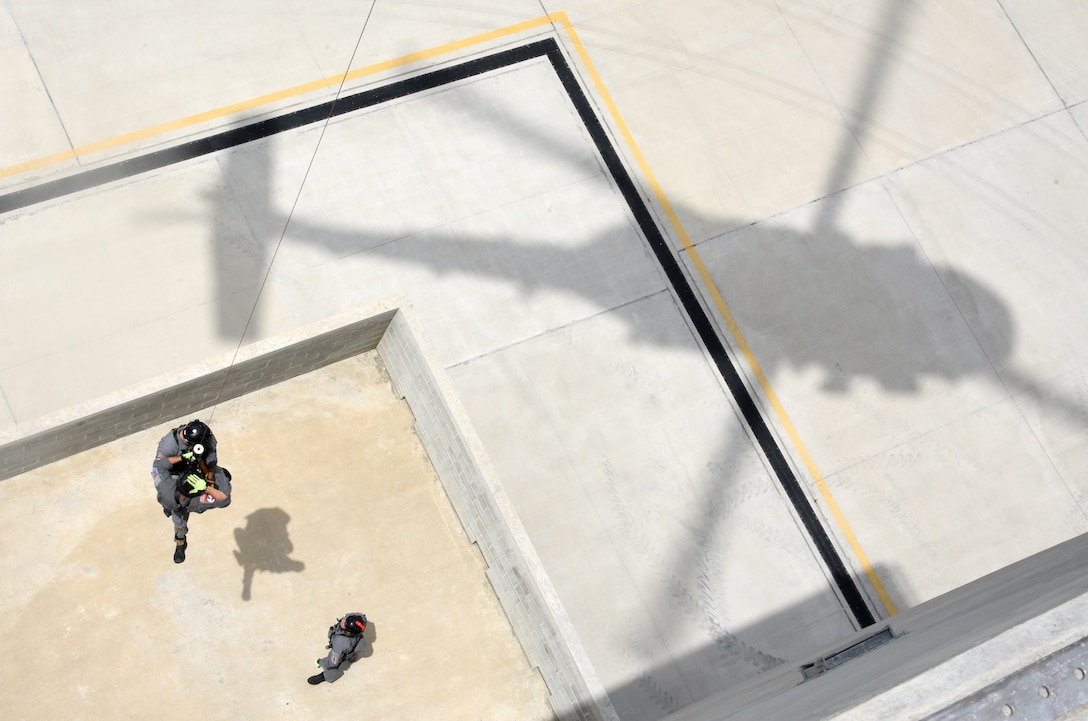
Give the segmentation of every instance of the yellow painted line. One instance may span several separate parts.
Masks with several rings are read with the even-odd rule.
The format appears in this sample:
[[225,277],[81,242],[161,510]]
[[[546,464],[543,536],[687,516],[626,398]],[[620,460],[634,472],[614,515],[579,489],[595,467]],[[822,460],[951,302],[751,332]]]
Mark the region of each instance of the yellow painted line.
[[370,65],[344,73],[324,78],[258,97],[77,147],[0,169],[0,178],[8,177],[145,139],[252,109],[384,71],[460,50],[553,23],[558,19],[556,13],[505,27]]
[[895,615],[896,609],[843,515],[721,296],[716,286],[598,74],[584,46],[565,12],[560,11],[541,17],[406,55],[254,98],[56,153],[0,169],[0,178],[8,177],[220,118],[349,81],[550,24],[561,24],[574,46],[625,141],[678,236],[757,379],[860,563],[889,613]]
[[897,610],[833,496],[729,310],[705,266],[624,121],[566,14],[553,12],[563,26],[594,83],[618,130],[621,134],[694,265],[702,281],[708,290],[719,312],[756,377],[765,395],[801,458],[827,506],[888,613],[895,616]]

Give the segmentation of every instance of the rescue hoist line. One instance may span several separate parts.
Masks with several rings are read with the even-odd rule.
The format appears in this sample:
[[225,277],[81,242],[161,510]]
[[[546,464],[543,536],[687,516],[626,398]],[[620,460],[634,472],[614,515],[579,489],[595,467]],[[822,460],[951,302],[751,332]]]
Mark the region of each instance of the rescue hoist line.
[[332,102],[329,107],[329,111],[322,125],[315,147],[300,183],[295,197],[269,261],[252,306],[217,394],[209,415],[209,421],[213,420],[214,416],[251,323],[256,313],[257,306],[269,278],[276,258],[284,239],[322,142],[325,132],[342,93],[345,83],[361,44],[362,38],[376,5],[376,0],[372,2]]

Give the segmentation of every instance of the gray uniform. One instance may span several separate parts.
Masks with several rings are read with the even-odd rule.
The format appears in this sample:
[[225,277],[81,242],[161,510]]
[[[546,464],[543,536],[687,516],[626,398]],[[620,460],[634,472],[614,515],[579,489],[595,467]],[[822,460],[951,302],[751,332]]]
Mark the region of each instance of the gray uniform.
[[326,681],[333,682],[342,676],[344,671],[362,654],[366,646],[366,642],[362,633],[352,636],[346,634],[338,622],[329,628],[329,653],[323,658],[316,661],[323,670],[322,672]]
[[[171,456],[177,456],[191,450],[180,432],[186,427],[184,425],[173,429],[161,439],[156,452],[156,458],[152,468],[169,471],[172,465],[166,459]],[[204,441],[205,450],[204,459],[209,468],[214,468],[217,464],[217,441],[210,431]]]
[[220,502],[206,494],[189,497],[177,493],[177,483],[182,474],[188,472],[188,465],[184,462],[176,466],[169,461],[169,457],[182,455],[192,450],[181,435],[185,425],[172,430],[160,440],[151,472],[159,503],[168,512],[174,525],[177,538],[184,539],[187,532],[187,524],[190,513],[202,513],[207,510],[229,506],[231,499],[231,481],[229,473],[217,464],[216,440],[210,432],[204,442],[205,449],[204,459],[206,466],[214,472],[215,486],[228,496]]

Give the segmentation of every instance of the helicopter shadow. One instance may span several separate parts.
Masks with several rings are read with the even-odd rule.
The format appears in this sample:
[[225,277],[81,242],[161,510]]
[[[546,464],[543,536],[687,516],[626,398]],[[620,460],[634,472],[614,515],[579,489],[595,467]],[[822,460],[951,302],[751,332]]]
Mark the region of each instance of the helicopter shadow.
[[[811,370],[818,374],[821,392],[845,397],[858,383],[869,383],[889,394],[918,394],[929,378],[955,383],[975,378],[1029,396],[1087,430],[1084,410],[1076,402],[1047,391],[1039,382],[1010,368],[1017,337],[1013,315],[999,293],[962,268],[931,262],[904,225],[894,225],[873,236],[849,230],[847,205],[872,188],[843,190],[869,118],[880,101],[881,77],[895,61],[889,50],[875,56],[859,90],[857,108],[844,129],[844,139],[809,227],[791,227],[781,222],[708,217],[679,205],[677,216],[696,219],[699,227],[724,229],[700,241],[710,272],[757,351],[758,362],[771,383],[786,372]],[[261,287],[283,243],[315,253],[327,262],[351,258],[361,296],[389,282],[377,276],[390,268],[419,271],[452,284],[496,283],[509,290],[510,305],[480,310],[472,319],[462,319],[467,334],[503,315],[530,315],[553,296],[577,299],[588,315],[605,313],[662,291],[660,270],[635,223],[621,223],[584,237],[555,237],[542,225],[527,225],[517,237],[497,231],[425,228],[401,234],[373,229],[365,216],[332,222],[305,208],[287,209],[271,183],[276,174],[276,146],[266,141],[219,157],[227,186],[209,194],[209,213],[243,207],[253,235],[244,238],[224,228],[215,234],[216,255],[242,260],[217,273],[221,299],[239,298],[237,305],[220,309],[220,334],[237,340],[242,316],[249,333],[259,332],[260,315],[252,313],[236,289]],[[721,579],[723,533],[741,506],[742,470],[726,461],[750,442],[723,417],[722,441],[707,462],[692,513],[679,520],[689,541],[662,549],[647,541],[667,514],[643,507],[620,478],[609,485],[611,523],[622,535],[614,540],[628,566],[647,569],[658,596],[648,602],[656,618],[686,619],[707,637],[686,673],[724,685],[767,671],[805,649],[777,650],[766,639],[797,619],[787,612],[745,629],[726,623],[731,591]],[[496,143],[515,142],[581,170],[596,162],[591,149],[565,143],[533,124],[484,106],[468,84],[458,92],[442,94],[446,112],[485,122]],[[619,688],[629,718],[651,721],[687,704],[664,679],[674,673],[657,666],[639,682]],[[623,323],[630,346],[699,354],[699,341],[690,333],[648,322],[633,311],[611,315]],[[883,37],[897,38],[911,2],[888,1]],[[254,571],[281,569],[291,548],[278,547],[270,562],[240,560],[250,582]],[[672,480],[662,475],[637,481],[667,487]],[[642,641],[632,640],[627,653],[638,658]],[[621,284],[608,274],[618,270],[632,274]],[[760,534],[772,540],[777,530],[763,527]],[[421,307],[424,319],[439,307]]]

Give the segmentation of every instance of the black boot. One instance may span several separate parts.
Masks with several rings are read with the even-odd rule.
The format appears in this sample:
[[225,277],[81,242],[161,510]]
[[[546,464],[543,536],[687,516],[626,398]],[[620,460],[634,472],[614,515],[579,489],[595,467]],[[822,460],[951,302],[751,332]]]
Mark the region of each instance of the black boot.
[[317,685],[325,681],[324,673],[320,663],[320,659],[315,659],[315,666],[321,670],[316,674],[310,677],[308,677],[307,682],[311,685]]
[[173,558],[175,563],[178,564],[184,562],[187,545],[187,540],[183,537],[179,538],[175,537],[176,546]]

